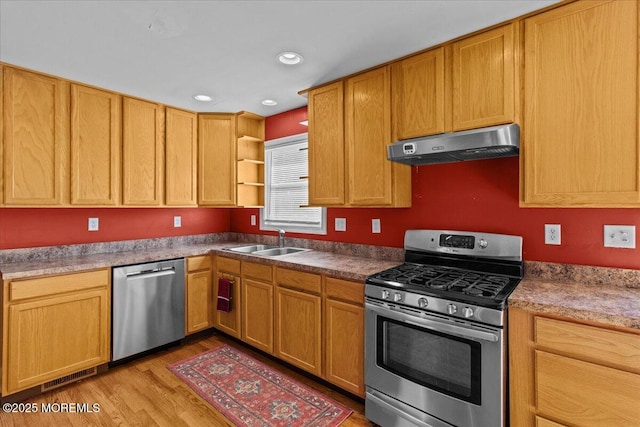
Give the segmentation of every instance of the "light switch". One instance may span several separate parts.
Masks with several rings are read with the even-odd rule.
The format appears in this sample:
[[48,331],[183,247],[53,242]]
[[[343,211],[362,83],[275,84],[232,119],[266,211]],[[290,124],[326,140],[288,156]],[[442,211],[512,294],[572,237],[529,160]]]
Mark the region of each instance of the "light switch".
[[98,231],[99,229],[99,218],[88,218],[88,231]]
[[346,218],[335,218],[335,231],[346,231]]
[[381,233],[381,224],[380,219],[372,219],[372,233]]
[[256,215],[251,215],[251,225],[254,226],[256,225]]

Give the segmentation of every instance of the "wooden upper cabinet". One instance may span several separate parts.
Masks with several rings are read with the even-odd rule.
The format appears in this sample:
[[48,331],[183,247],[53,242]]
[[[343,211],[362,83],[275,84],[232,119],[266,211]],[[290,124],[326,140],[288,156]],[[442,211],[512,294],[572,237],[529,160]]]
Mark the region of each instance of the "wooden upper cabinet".
[[121,148],[121,97],[117,94],[72,83],[71,88],[71,204],[78,205],[116,205],[120,204]]
[[518,70],[517,62],[518,56],[518,34],[516,24],[512,23],[453,43],[452,50],[453,69],[452,73],[453,89],[453,130],[455,131],[502,124],[516,121],[516,98],[518,90],[516,74]]
[[3,66],[3,118],[4,168],[4,201],[6,205],[68,205],[69,189],[69,86],[67,82],[48,76]]
[[164,178],[164,107],[160,104],[124,97],[123,102],[123,205],[160,206],[163,202]]
[[309,131],[308,135],[309,165],[309,205],[320,206],[345,205],[345,170],[344,123],[344,85],[341,81],[333,84],[309,91],[308,98]]
[[638,106],[639,89],[638,76],[639,4],[634,1],[592,1],[572,3],[529,18],[525,22],[525,124],[522,156],[523,206],[590,206],[597,207],[638,206],[640,202],[640,142],[638,133],[640,112]]
[[403,140],[431,134],[445,133],[445,61],[444,46],[436,49],[403,60],[392,65],[392,90],[394,138]]
[[198,204],[205,206],[234,206],[236,202],[236,127],[234,114],[199,114],[198,132],[199,156],[198,181]]
[[[391,143],[390,122],[390,81],[388,67],[384,67],[347,79],[346,83],[345,116],[346,153],[348,168],[348,201],[350,205],[392,205],[392,182],[391,171],[392,163],[386,159],[386,146]],[[323,173],[329,173],[328,169]]]
[[197,114],[190,112],[166,107],[165,174],[165,204],[172,206],[196,206],[197,200]]

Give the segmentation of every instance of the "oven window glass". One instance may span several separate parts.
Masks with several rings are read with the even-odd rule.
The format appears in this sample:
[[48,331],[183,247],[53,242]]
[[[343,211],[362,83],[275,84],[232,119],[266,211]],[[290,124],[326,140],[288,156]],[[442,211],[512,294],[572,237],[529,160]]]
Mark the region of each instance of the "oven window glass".
[[481,401],[480,391],[481,355],[481,344],[477,342],[378,317],[377,363],[385,369],[414,382],[451,396],[479,405]]

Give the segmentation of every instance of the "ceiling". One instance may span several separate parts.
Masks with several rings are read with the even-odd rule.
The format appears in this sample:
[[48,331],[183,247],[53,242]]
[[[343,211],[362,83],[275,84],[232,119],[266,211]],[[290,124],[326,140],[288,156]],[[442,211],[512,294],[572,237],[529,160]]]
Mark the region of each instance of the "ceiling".
[[[0,0],[0,61],[193,111],[230,112],[245,110],[268,116],[305,105],[306,100],[298,91],[365,69],[552,4],[559,0],[405,0],[333,1],[298,0],[294,1],[238,1],[32,0]],[[276,62],[276,55],[283,51],[294,51],[303,55],[304,61],[295,67]],[[214,101],[206,103],[195,101],[192,96],[199,93],[211,95]],[[267,107],[260,104],[263,99],[277,100],[277,106]]]

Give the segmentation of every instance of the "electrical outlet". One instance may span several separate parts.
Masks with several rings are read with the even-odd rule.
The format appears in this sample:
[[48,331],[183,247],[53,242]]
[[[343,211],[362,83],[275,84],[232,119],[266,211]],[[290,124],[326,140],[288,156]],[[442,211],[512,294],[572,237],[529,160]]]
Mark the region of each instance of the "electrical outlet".
[[174,216],[173,222],[174,228],[178,228],[181,227],[181,216]]
[[628,248],[632,249],[636,248],[636,242],[635,225],[604,225],[604,247],[621,248]]
[[381,233],[381,224],[380,219],[372,219],[372,233]]
[[256,224],[256,215],[251,215],[251,219],[250,219],[252,227],[253,226],[257,225]]
[[335,231],[346,231],[346,218],[335,218]]
[[88,218],[88,231],[98,231],[99,229],[99,218]]
[[545,244],[550,245],[561,245],[561,224],[545,224]]

